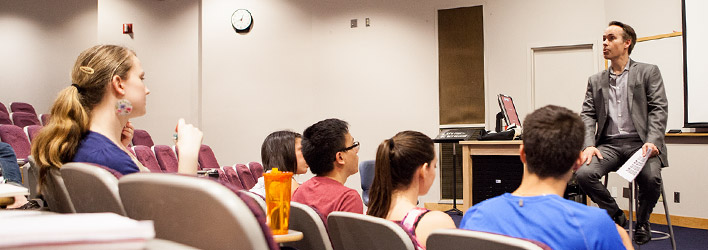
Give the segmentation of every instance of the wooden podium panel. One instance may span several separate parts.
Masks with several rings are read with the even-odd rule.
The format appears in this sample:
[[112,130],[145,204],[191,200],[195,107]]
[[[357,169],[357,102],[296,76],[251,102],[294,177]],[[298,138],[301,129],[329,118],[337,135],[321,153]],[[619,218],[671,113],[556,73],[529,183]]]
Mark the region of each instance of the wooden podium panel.
[[476,155],[489,155],[512,156],[519,156],[519,148],[522,143],[520,140],[513,140],[511,141],[462,141],[459,143],[462,147],[463,197],[463,206],[461,210],[465,211],[472,206],[473,196],[473,180],[472,176],[473,170],[472,157]]

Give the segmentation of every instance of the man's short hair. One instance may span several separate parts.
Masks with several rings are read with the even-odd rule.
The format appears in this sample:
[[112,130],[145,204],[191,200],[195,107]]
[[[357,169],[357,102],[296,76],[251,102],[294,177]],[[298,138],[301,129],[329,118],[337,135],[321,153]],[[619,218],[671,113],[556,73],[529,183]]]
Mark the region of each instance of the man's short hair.
[[316,123],[307,128],[303,133],[302,142],[302,153],[312,173],[319,176],[326,174],[332,171],[334,167],[334,163],[337,152],[345,148],[345,136],[348,132],[348,123],[344,121],[335,118],[331,118]]
[[585,131],[584,125],[579,115],[568,109],[563,107],[553,105],[549,105],[538,109],[526,116],[524,124],[523,140],[524,150],[526,154],[527,166],[527,170],[531,173],[543,178],[552,177],[557,178],[562,176],[570,170],[578,158],[583,146]]
[[625,41],[627,40],[631,40],[631,43],[628,49],[628,54],[632,55],[631,54],[631,53],[637,41],[637,36],[634,30],[630,25],[617,21],[611,21],[608,26],[617,26],[623,29],[624,32],[622,37]]

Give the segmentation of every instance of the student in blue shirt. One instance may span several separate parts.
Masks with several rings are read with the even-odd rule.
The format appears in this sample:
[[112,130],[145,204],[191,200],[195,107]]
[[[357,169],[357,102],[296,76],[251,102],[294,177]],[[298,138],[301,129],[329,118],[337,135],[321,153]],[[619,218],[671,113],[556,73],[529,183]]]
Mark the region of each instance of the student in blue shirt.
[[599,250],[634,249],[625,230],[614,223],[604,210],[568,200],[562,198],[565,188],[573,173],[583,163],[581,155],[585,130],[583,123],[578,115],[563,107],[550,105],[541,108],[528,115],[525,120],[523,143],[520,147],[520,157],[525,166],[522,182],[517,190],[482,202],[470,208],[465,214],[459,228],[496,233],[543,242],[553,249],[588,249]]

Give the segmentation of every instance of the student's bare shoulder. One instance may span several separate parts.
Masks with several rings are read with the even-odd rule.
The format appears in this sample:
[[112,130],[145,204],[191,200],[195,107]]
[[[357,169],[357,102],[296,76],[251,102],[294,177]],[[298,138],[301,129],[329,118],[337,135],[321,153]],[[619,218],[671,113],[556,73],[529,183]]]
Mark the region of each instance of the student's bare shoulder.
[[440,211],[433,211],[431,210],[422,217],[419,223],[419,225],[437,225],[438,227],[445,228],[455,228],[455,226],[454,222],[451,217],[447,214]]

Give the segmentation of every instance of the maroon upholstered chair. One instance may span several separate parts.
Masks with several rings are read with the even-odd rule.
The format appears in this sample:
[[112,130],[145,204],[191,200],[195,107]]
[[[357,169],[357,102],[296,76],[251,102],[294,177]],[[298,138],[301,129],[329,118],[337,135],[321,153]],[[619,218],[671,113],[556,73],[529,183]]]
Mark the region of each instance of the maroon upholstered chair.
[[150,147],[154,146],[154,143],[149,133],[145,130],[140,129],[136,129],[135,128],[133,137],[132,142],[134,146],[141,145],[142,145]]
[[199,151],[198,158],[198,162],[201,168],[203,169],[220,168],[220,166],[212,150],[208,145],[202,144]]
[[255,179],[249,168],[246,165],[242,164],[235,164],[234,167],[245,189],[251,189],[257,183],[257,179]]
[[219,182],[228,183],[230,183],[230,181],[228,177],[224,171],[222,171],[224,170],[220,168],[216,170],[219,176],[217,178]]
[[162,173],[163,171],[158,162],[151,148],[147,146],[142,145],[139,145],[132,147],[132,148],[135,153],[136,158],[140,161],[142,165],[149,169],[152,172],[158,173]]
[[22,102],[13,102],[10,104],[10,108],[11,112],[23,112],[33,114],[36,118],[37,116],[37,114],[34,108],[31,104]]
[[45,126],[48,124],[51,117],[51,114],[40,114],[39,117],[39,119],[42,125]]
[[31,125],[41,125],[40,121],[39,120],[35,114],[23,112],[14,112],[10,114],[10,115],[14,125],[18,126],[19,127],[23,127]]
[[14,150],[17,157],[18,161],[27,162],[27,157],[31,154],[31,149],[30,142],[22,128],[14,125],[0,125],[0,141],[10,144]]
[[260,163],[256,162],[249,162],[248,165],[253,177],[256,181],[261,177],[263,176],[264,171],[263,167]]
[[9,112],[6,107],[1,101],[0,104],[0,113],[10,114],[9,113]]
[[224,166],[222,169],[225,175],[227,176],[229,183],[233,184],[233,185],[242,189],[246,189],[237,172],[234,166]]
[[24,131],[27,136],[29,139],[30,143],[32,143],[33,139],[39,132],[43,127],[44,126],[38,125],[31,125],[24,127]]
[[178,161],[177,157],[175,153],[171,147],[166,145],[153,145],[152,150],[155,155],[156,159],[164,173],[174,173],[178,172]]
[[276,240],[271,240],[273,236],[271,230],[266,223],[267,216],[265,212],[259,202],[254,199],[253,197],[248,195],[244,192],[240,192],[235,190],[228,186],[225,186],[228,188],[238,196],[249,208],[259,222],[261,231],[265,234],[267,238],[269,235],[271,239],[268,240],[269,249],[273,250],[280,249],[279,245],[274,241]]
[[7,113],[0,112],[0,124],[6,124],[11,125],[13,124],[11,119],[10,118],[9,114]]

